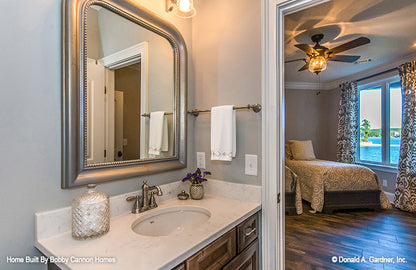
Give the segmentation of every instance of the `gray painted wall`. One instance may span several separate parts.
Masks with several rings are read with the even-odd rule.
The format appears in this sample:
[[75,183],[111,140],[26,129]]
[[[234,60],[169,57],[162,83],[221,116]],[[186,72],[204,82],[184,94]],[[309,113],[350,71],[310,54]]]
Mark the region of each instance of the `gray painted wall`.
[[[193,18],[193,50],[195,74],[195,91],[194,100],[195,108],[210,108],[217,105],[243,105],[261,102],[261,1],[239,0],[211,0],[209,1],[195,1],[197,16]],[[210,114],[202,114],[191,121],[194,125],[195,152],[206,152],[206,166],[213,174],[212,178],[236,182],[261,185],[261,114],[256,114],[251,111],[240,111],[236,113],[237,123],[237,156],[232,162],[210,161]],[[253,154],[258,155],[258,176],[246,176],[244,172],[245,160],[245,154]]]
[[312,140],[314,148],[315,154],[317,158],[336,161],[336,143],[337,121],[338,107],[340,91],[336,89],[325,91],[303,90],[297,90],[287,89],[285,92],[285,140]]
[[383,180],[386,180],[387,182],[387,186],[383,186],[382,188],[387,192],[393,193],[394,194],[396,186],[397,174],[397,172],[390,172],[373,169],[379,177],[381,184],[383,184]]
[[[0,149],[2,153],[0,160],[0,177],[2,185],[0,189],[0,228],[1,232],[0,251],[0,269],[46,269],[44,265],[5,264],[6,256],[40,255],[34,248],[35,235],[34,213],[69,206],[72,199],[83,192],[84,188],[65,190],[60,189],[61,172],[61,86],[61,1],[51,0],[38,1],[18,0],[16,1],[0,1],[0,28],[2,35],[0,46],[2,62],[0,66],[1,97],[0,102]],[[99,185],[98,189],[113,195],[137,190],[143,179],[147,179],[152,184],[161,184],[179,180],[187,170],[178,170],[171,172]],[[179,28],[186,40],[191,55],[192,49],[192,34],[191,21],[177,18],[172,14],[166,14],[164,10],[165,0],[140,0],[140,4],[144,5],[161,16],[171,21]],[[193,73],[191,67],[189,95],[193,101]],[[193,153],[192,135],[188,145],[189,153]],[[194,168],[192,155],[188,162],[189,168]],[[190,121],[189,130],[193,131],[193,121]]]
[[[174,57],[173,50],[169,41],[151,31],[144,28],[105,9],[101,9],[98,13],[99,30],[103,49],[103,57],[113,54],[122,50],[146,41],[148,42],[148,92],[148,106],[150,112],[164,110],[162,111],[172,112],[174,104]],[[190,45],[190,38],[187,43]],[[190,26],[190,21],[187,21]]]
[[99,29],[98,16],[98,11],[95,9],[90,7],[88,10],[87,15],[87,42],[88,46],[87,51],[88,58],[94,59],[97,60],[103,57],[103,50],[100,33]]

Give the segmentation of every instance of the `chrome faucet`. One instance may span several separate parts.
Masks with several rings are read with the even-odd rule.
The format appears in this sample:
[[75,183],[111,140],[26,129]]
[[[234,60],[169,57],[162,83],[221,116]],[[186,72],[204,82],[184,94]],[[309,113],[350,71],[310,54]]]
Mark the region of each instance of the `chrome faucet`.
[[[131,212],[135,214],[139,213],[158,207],[154,195],[160,196],[164,195],[161,189],[158,185],[152,186],[147,185],[147,181],[143,181],[142,190],[142,196],[139,195],[133,196],[126,198],[127,201],[134,201],[133,207]],[[140,198],[142,198],[142,202],[140,204]],[[150,193],[150,200],[149,197],[149,191]]]

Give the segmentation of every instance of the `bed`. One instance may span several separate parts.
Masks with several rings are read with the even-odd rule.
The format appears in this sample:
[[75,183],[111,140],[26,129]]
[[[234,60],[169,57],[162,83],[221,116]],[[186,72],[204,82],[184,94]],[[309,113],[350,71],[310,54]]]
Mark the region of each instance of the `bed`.
[[299,215],[303,213],[302,199],[301,194],[300,186],[297,175],[290,169],[286,166],[285,167],[285,211],[288,215],[292,215],[297,214]]
[[373,171],[364,166],[316,159],[311,141],[301,141],[289,140],[289,144],[285,145],[285,165],[297,175],[302,199],[310,202],[313,211],[318,212],[332,213],[334,210],[362,208],[373,209],[377,211],[381,209],[390,209],[391,205],[381,187],[378,177]]
[[391,208],[391,205],[381,188],[377,175],[371,170],[363,166],[316,159],[317,160],[286,160],[286,166],[295,172],[299,180],[302,199],[310,202],[313,210],[319,212],[331,213],[335,210],[344,209],[365,208],[377,210]]

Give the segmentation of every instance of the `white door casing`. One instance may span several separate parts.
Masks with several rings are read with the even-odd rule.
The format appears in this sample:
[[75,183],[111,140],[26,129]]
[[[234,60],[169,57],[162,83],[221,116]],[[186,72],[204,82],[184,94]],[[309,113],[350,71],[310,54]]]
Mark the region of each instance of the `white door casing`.
[[105,67],[105,85],[106,89],[105,100],[105,110],[106,108],[105,119],[105,142],[106,156],[105,158],[106,162],[111,162],[115,160],[114,152],[115,134],[114,128],[115,114],[114,109],[115,111],[115,99],[114,95],[115,87],[115,74],[114,70],[111,70]]
[[[330,0],[262,0],[262,104],[263,108],[262,127],[262,228],[262,270],[278,269],[285,270],[285,236],[284,221],[285,215],[284,194],[284,119],[284,16],[286,15],[295,12],[329,1]],[[277,200],[278,194],[281,194],[280,199],[281,203],[277,204]]]
[[[148,43],[149,42],[145,41],[138,44],[132,46],[103,58],[97,61],[102,63],[107,69],[112,70],[130,65],[135,63],[140,62],[141,68],[141,75],[140,96],[140,115],[148,112]],[[146,149],[146,138],[145,134],[146,128],[146,121],[140,121],[140,158],[146,158],[147,154]]]
[[[114,160],[117,161],[122,161],[124,152],[123,149],[124,132],[123,131],[123,119],[124,99],[124,95],[123,91],[115,91],[114,94],[115,106],[114,113],[115,117],[114,132],[115,136],[114,137],[115,141],[114,146]],[[123,153],[120,157],[118,153]]]
[[88,78],[87,83],[87,116],[87,164],[103,163],[105,160],[104,156],[105,134],[105,105],[104,70],[105,70],[104,66],[93,59],[87,58],[87,65]]

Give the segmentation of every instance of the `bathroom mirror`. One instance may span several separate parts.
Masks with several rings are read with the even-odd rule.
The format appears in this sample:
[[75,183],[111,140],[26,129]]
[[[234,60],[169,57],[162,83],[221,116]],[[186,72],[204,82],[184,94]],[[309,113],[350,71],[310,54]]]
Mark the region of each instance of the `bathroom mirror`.
[[[175,115],[174,108],[174,52],[170,43],[167,39],[109,10],[98,5],[91,5],[87,10],[86,30],[87,74],[86,132],[87,136],[87,165],[118,161],[125,161],[170,156],[174,155],[175,128],[176,124],[173,120]],[[151,151],[149,136],[155,136],[150,130],[150,112],[165,111],[163,130],[161,130],[163,145],[155,150]]]
[[63,4],[63,111],[62,188],[132,177],[185,167],[186,163],[186,113],[187,53],[183,38],[175,27],[132,1],[122,0],[103,1],[89,0],[65,0]]

